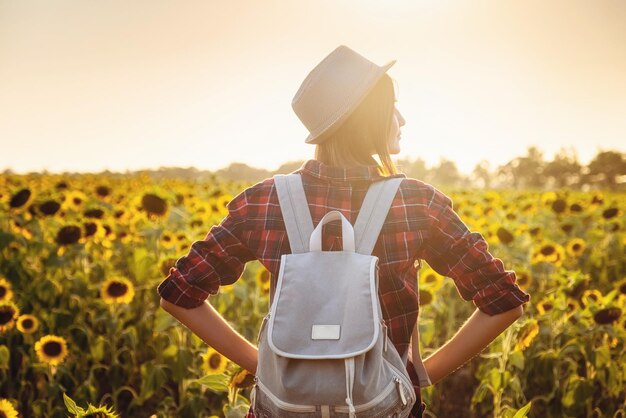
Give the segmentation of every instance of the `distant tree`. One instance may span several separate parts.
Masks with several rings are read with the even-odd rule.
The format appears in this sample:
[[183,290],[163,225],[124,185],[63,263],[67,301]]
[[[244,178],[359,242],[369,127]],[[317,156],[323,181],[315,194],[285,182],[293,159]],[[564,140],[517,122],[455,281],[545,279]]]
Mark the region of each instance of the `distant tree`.
[[288,174],[300,168],[304,162],[304,161],[300,160],[298,161],[292,161],[282,164],[278,169],[273,172],[273,174]]
[[271,177],[271,172],[264,169],[254,168],[242,163],[232,163],[228,167],[216,171],[215,174],[221,178],[228,180],[237,181],[259,182],[267,178]]
[[624,158],[624,154],[616,151],[600,151],[588,165],[588,172],[589,176],[597,178],[597,182],[602,186],[607,187],[612,190],[617,189],[617,177],[626,175],[626,161]]
[[518,188],[528,187],[533,188],[543,188],[545,185],[545,179],[543,175],[545,164],[542,153],[536,146],[530,146],[527,150],[527,155],[522,157],[517,157],[505,164],[499,167],[497,171],[499,175],[505,177],[513,187]]
[[396,161],[399,171],[403,172],[407,177],[409,177],[424,181],[430,181],[430,174],[427,168],[424,160],[417,158],[416,160],[412,161],[408,159],[400,159]]
[[441,157],[439,164],[433,168],[432,173],[432,177],[431,179],[435,186],[439,186],[456,187],[461,185],[461,176],[454,162]]
[[552,161],[547,163],[543,171],[545,176],[554,180],[555,186],[558,188],[570,187],[579,181],[582,167],[578,160],[576,152],[572,147],[569,151],[564,148],[561,148]]
[[492,179],[493,175],[490,170],[490,163],[486,160],[481,160],[475,167],[472,172],[473,178],[481,181],[481,187],[488,189],[491,187]]

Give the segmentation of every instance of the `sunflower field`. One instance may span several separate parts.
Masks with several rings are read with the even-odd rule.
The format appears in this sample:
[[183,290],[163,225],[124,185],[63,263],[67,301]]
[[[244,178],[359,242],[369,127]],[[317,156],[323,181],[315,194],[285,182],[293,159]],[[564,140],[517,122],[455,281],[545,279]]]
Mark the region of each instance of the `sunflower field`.
[[[156,180],[144,174],[110,176],[98,175],[13,174],[0,177],[0,417],[241,417],[248,410],[251,376],[207,345],[160,308],[156,288],[182,255],[227,214],[226,204],[249,184],[212,179],[204,181]],[[518,284],[532,295],[523,315],[478,356],[437,385],[423,389],[422,396],[428,407],[424,417],[625,417],[626,411],[626,278],[625,194],[608,192],[448,190],[455,209],[471,230],[480,232],[489,243],[491,253],[517,274]],[[424,262],[419,272],[421,340],[424,358],[447,341],[476,308],[461,299],[451,279],[440,276]],[[224,286],[209,301],[244,336],[255,343],[262,318],[267,313],[270,274],[256,261],[248,263],[242,276],[234,285]]]

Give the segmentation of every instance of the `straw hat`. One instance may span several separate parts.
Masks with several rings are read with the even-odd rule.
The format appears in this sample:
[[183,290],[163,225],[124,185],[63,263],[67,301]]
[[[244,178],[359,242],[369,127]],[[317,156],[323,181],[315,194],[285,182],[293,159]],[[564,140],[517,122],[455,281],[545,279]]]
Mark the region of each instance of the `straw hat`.
[[345,45],[340,45],[311,70],[300,86],[292,101],[292,108],[298,117],[310,132],[304,143],[318,144],[324,141],[350,114],[361,102],[373,88],[380,78],[397,60],[393,60],[382,66],[378,66]]

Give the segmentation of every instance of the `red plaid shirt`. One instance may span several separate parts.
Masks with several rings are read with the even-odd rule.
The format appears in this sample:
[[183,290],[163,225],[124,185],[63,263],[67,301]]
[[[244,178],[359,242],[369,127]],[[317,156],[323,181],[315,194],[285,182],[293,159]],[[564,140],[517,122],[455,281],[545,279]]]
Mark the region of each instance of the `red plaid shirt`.
[[[418,316],[417,273],[423,258],[436,272],[453,279],[460,295],[464,300],[471,301],[483,312],[492,315],[512,309],[530,300],[530,296],[517,286],[515,273],[504,269],[503,262],[489,253],[487,243],[480,233],[470,231],[453,209],[451,198],[431,185],[399,173],[391,177],[403,177],[372,254],[379,257],[379,294],[384,318],[389,330],[391,340],[401,356],[408,349],[413,327]],[[219,225],[213,226],[203,240],[193,242],[188,254],[178,259],[166,278],[158,285],[158,293],[162,298],[185,308],[197,307],[211,295],[216,294],[220,285],[232,284],[242,275],[246,262],[257,259],[270,271],[273,282],[278,277],[281,255],[291,253],[273,179],[268,178],[244,190],[228,203],[229,213]],[[375,166],[343,168],[329,166],[311,158],[294,172],[300,172],[314,226],[329,210],[340,210],[353,225],[369,185],[374,181],[382,179]],[[333,221],[323,226],[323,251],[341,250],[341,222]],[[419,389],[415,382],[419,402]]]

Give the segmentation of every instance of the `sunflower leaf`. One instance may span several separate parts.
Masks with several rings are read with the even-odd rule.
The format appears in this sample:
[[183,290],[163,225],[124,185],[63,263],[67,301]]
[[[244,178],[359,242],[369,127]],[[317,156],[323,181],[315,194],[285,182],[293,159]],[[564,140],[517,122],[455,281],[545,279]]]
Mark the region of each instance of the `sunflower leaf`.
[[10,352],[6,345],[1,345],[0,348],[0,369],[8,369],[9,366]]
[[529,410],[531,406],[532,402],[528,402],[528,403],[518,410],[513,417],[514,418],[522,418],[527,417],[527,413]]
[[64,393],[63,394],[64,402],[69,412],[76,415],[79,414],[84,414],[85,410],[77,405],[76,402]]
[[214,392],[228,392],[228,388],[229,378],[224,374],[213,374],[209,375],[206,375],[198,379],[194,380],[194,382],[206,386],[210,390]]

